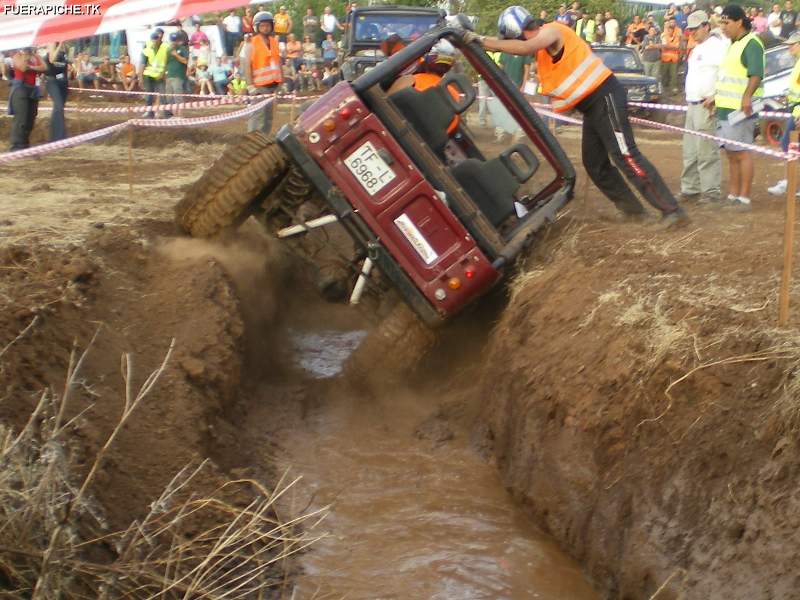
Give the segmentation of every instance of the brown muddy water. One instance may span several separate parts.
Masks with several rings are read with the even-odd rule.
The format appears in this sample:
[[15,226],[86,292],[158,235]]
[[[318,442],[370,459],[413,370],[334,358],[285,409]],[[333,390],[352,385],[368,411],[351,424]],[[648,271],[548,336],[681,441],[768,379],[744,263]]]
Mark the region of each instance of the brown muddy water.
[[[426,421],[442,399],[407,390],[394,390],[377,399],[363,399],[325,386],[311,385],[304,390],[306,408],[300,422],[283,436],[280,460],[293,476],[303,475],[290,500],[295,511],[330,506],[329,515],[316,529],[327,534],[299,559],[303,570],[291,597],[296,600],[338,598],[351,600],[404,599],[459,600],[488,599],[591,600],[599,599],[576,565],[533,525],[504,489],[495,468],[470,447],[468,433],[449,423],[429,435],[419,435],[420,424]],[[332,377],[361,336],[357,331],[291,332],[298,364],[310,378]]]

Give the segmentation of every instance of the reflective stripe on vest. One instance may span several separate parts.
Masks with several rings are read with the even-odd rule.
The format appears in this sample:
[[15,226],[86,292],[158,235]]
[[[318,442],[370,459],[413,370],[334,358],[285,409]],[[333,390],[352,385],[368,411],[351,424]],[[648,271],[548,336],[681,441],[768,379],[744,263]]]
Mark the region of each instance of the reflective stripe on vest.
[[[442,78],[441,76],[435,74],[423,72],[413,75],[414,82],[413,87],[420,92],[424,90],[438,85]],[[455,115],[448,126],[447,130],[448,134],[454,133],[458,126],[460,120],[459,115]],[[455,86],[451,85],[447,89],[456,102],[460,102],[460,94],[458,90]]]
[[553,98],[552,106],[556,112],[564,112],[572,108],[600,86],[613,73],[604,64],[601,59],[592,53],[590,47],[570,27],[557,23],[547,23],[544,27],[557,27],[562,34],[563,52],[560,60],[554,63],[550,54],[544,49],[537,51],[537,65],[541,87],[541,93]]
[[152,46],[148,46],[143,50],[143,54],[147,59],[147,65],[143,71],[143,75],[152,78],[158,78],[162,76],[166,69],[168,45],[162,42],[156,52]]
[[[749,82],[746,68],[741,61],[744,50],[750,40],[756,40],[762,48],[762,60],[764,60],[764,44],[756,33],[749,33],[731,45],[725,58],[720,68],[715,99],[715,107],[736,110],[741,109],[741,101]],[[752,97],[758,97],[763,96],[763,86],[759,85]]]
[[258,87],[267,86],[277,84],[282,82],[282,74],[280,62],[279,46],[277,39],[271,36],[267,39],[270,41],[266,43],[262,35],[258,35],[253,37],[251,42],[252,46],[251,67],[253,84]]
[[793,117],[798,118],[800,115],[800,82],[797,81],[800,79],[800,59],[797,59],[789,78],[789,88],[787,94],[787,101],[791,107],[791,105],[798,104],[798,106],[792,106],[792,113]]

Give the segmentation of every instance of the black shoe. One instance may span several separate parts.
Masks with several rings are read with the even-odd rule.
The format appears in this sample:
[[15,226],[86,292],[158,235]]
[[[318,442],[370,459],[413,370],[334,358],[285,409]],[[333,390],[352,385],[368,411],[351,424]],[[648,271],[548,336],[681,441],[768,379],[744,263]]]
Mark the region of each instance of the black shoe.
[[664,215],[659,222],[659,228],[666,230],[672,229],[676,229],[688,226],[690,224],[691,220],[685,210],[680,208],[671,213]]
[[153,111],[147,111],[143,116],[144,119],[154,119],[155,117],[155,115]]

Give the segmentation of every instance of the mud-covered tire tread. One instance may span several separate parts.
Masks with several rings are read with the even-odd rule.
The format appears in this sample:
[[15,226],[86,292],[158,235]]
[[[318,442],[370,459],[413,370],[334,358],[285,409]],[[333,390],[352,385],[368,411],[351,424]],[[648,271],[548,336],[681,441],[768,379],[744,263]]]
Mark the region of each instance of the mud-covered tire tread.
[[205,238],[213,237],[226,229],[238,226],[249,214],[249,207],[269,188],[274,188],[288,171],[289,161],[274,139],[261,132],[249,132],[240,143],[220,156],[215,162],[187,191],[176,207],[176,221],[182,230],[194,237]]
[[437,336],[435,332],[425,325],[417,315],[404,302],[399,302],[391,311],[364,339],[344,364],[344,374],[349,383],[356,387],[370,390],[374,390],[406,381],[422,360],[434,346]]

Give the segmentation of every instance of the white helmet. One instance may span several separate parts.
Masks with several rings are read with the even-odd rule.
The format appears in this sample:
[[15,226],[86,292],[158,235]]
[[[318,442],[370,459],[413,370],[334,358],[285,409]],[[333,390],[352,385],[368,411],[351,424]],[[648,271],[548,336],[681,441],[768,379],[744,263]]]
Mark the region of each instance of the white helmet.
[[272,13],[265,11],[259,11],[254,15],[253,20],[253,28],[257,33],[258,25],[262,22],[270,22],[274,26],[274,19]]
[[451,57],[455,55],[455,49],[453,45],[446,39],[442,38],[431,48],[430,53],[447,56],[451,56]]
[[526,28],[534,20],[530,13],[524,8],[520,6],[510,6],[502,11],[498,18],[498,32],[501,38],[508,39],[515,39],[522,38],[522,33]]

